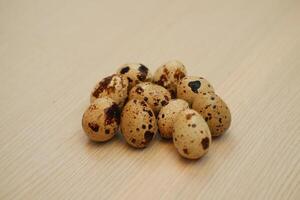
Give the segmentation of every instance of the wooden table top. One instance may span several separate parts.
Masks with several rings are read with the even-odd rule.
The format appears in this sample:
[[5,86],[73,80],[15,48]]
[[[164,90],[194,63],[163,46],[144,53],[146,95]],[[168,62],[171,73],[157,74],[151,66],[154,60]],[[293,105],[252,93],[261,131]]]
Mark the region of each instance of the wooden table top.
[[[300,0],[280,0],[176,1],[159,0],[99,1],[67,0],[33,1],[0,0],[0,136],[0,199],[207,199],[300,199]],[[231,128],[225,135],[214,140],[209,152],[204,158],[197,161],[189,161],[180,157],[172,143],[158,138],[145,150],[137,150],[126,145],[121,135],[104,144],[96,144],[89,141],[81,128],[81,117],[89,102],[89,94],[95,83],[102,78],[113,73],[122,64],[128,62],[143,62],[153,71],[161,64],[171,59],[179,59],[185,64],[190,75],[204,76],[213,84],[217,93],[229,104],[233,119]]]

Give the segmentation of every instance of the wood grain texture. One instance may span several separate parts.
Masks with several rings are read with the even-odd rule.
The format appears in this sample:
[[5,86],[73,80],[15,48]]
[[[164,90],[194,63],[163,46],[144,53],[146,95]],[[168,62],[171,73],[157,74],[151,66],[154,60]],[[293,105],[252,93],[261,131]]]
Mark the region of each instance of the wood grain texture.
[[[218,1],[214,0],[174,1],[163,0],[147,1],[132,0],[126,1],[89,1],[77,0],[29,1],[0,0],[0,152],[0,199],[273,199],[300,199],[300,0],[238,0]],[[148,148],[141,150],[130,149],[120,135],[106,144],[96,144],[89,141],[82,131],[81,124],[82,113],[88,105],[90,91],[98,79],[114,72],[117,67],[125,62],[143,62],[151,68],[152,72],[162,63],[173,58],[183,61],[187,67],[189,74],[204,76],[212,82],[217,92],[228,104],[232,112],[233,122],[228,134],[215,140],[207,156],[195,162],[182,159],[176,151],[172,143],[158,139]]]

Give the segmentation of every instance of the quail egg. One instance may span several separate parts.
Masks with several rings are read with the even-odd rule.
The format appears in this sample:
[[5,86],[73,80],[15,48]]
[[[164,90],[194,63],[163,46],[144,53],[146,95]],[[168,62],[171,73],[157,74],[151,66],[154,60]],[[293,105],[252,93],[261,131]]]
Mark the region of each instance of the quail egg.
[[120,122],[120,116],[121,112],[117,104],[111,99],[107,97],[103,97],[95,100],[86,110],[83,115],[82,122],[82,126],[84,131],[91,140],[103,142],[111,139],[116,133],[118,129]]
[[153,77],[153,82],[166,88],[171,94],[172,98],[176,98],[177,85],[181,79],[185,77],[186,75],[186,70],[184,65],[179,61],[175,60],[172,60],[168,62],[159,67],[156,71]]
[[174,124],[173,141],[176,148],[180,155],[186,158],[191,159],[197,159],[201,157],[207,153],[211,144],[211,136],[210,131],[207,124],[204,120],[202,116],[194,110],[190,109],[185,110],[180,112],[177,117]]
[[138,148],[143,148],[149,145],[152,140],[156,134],[157,130],[157,124],[156,119],[154,113],[150,107],[146,102],[142,100],[132,99],[127,102],[123,109],[121,116],[121,131],[127,143],[132,146]]
[[210,129],[212,136],[218,136],[224,133],[230,127],[231,121],[231,114],[229,109],[225,102],[216,94],[211,92],[202,92],[204,93],[199,93],[195,98],[193,103],[192,108],[199,112],[203,117],[207,123]]

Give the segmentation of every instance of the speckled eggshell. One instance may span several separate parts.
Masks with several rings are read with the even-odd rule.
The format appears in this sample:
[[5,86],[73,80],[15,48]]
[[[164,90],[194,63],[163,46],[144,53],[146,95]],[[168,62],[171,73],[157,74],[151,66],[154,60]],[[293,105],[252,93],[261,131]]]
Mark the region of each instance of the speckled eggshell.
[[145,101],[141,101],[136,99],[132,99],[127,102],[123,109],[121,116],[121,131],[124,137],[128,144],[134,147],[139,148],[143,148],[149,145],[155,135],[157,131],[157,124],[156,119],[154,113],[150,107]]
[[141,83],[132,88],[129,94],[129,99],[137,99],[146,101],[150,106],[155,113],[156,114],[158,114],[160,110],[163,106],[167,105],[169,101],[171,98],[169,91],[164,88],[163,87],[149,82],[144,82],[146,83]]
[[175,60],[173,60],[164,64],[158,68],[154,74],[153,78],[153,82],[166,88],[171,94],[172,98],[176,98],[177,84],[178,84],[180,80],[186,76],[186,69],[184,65],[179,61]]
[[101,98],[97,98],[87,109],[84,113],[82,119],[82,126],[84,131],[91,140],[103,142],[111,139],[116,133],[118,129],[120,122],[120,116],[121,112],[118,106],[112,99],[105,97]]
[[124,104],[128,96],[128,80],[125,78],[119,75],[114,74],[103,79],[96,85],[91,93],[90,97],[90,101],[91,103],[96,99],[102,97],[108,97],[115,101],[121,108]]
[[230,127],[231,121],[231,114],[229,109],[225,102],[216,94],[211,92],[206,92],[202,93],[199,93],[194,100],[192,107],[194,109],[201,114],[207,123],[210,129],[212,136],[218,136],[224,133]]
[[210,131],[207,124],[204,120],[202,116],[194,110],[190,109],[185,110],[180,112],[177,117],[174,125],[173,140],[174,144],[180,155],[186,158],[191,159],[197,159],[201,157],[207,153],[211,144],[211,136]]
[[117,70],[117,74],[119,74],[128,79],[129,83],[129,90],[137,84],[141,83],[142,82],[151,82],[152,80],[152,74],[151,74],[149,69],[144,65],[140,63],[128,63],[123,65]]
[[189,104],[185,101],[181,99],[174,99],[170,100],[169,104],[163,107],[160,111],[158,117],[158,126],[161,137],[168,139],[172,138],[173,130],[173,126],[176,118],[179,112],[189,108]]
[[201,77],[190,76],[186,76],[181,80],[177,86],[177,96],[178,98],[186,100],[190,105],[192,104],[193,100],[198,93],[203,92],[214,92],[214,89],[212,85],[205,79]]

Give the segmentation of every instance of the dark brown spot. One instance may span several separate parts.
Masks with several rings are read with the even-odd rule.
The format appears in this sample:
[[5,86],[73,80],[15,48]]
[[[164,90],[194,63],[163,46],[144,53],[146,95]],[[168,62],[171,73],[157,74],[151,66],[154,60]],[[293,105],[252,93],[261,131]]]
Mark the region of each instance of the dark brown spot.
[[199,132],[203,134],[203,130],[202,130]]
[[141,101],[140,104],[143,106],[147,106],[146,102],[145,101]]
[[146,125],[143,124],[142,127],[144,129],[146,129]]
[[144,111],[148,113],[151,118],[153,116],[153,112],[150,110],[148,110],[144,109]]
[[177,141],[177,138],[173,139],[176,141]]
[[207,109],[212,105],[210,104],[208,105],[207,106],[206,104],[205,109]]
[[131,67],[127,66],[123,68],[119,71],[121,72],[119,73],[124,74],[128,72],[130,68]]
[[138,128],[136,128],[136,131],[140,131],[140,129]]
[[154,106],[158,106],[158,103],[156,102],[155,101]]
[[211,100],[214,100],[216,98],[212,97],[211,96]]
[[161,100],[161,105],[164,106],[168,104],[168,102],[164,100],[162,102]]
[[166,95],[164,95],[165,100],[168,101],[169,101],[169,97]]
[[114,123],[112,122],[116,122],[118,125],[120,122],[120,117],[121,113],[120,109],[117,104],[113,103],[110,107],[105,109],[106,118],[105,119],[105,125],[108,125]]
[[151,129],[153,127],[150,123],[148,126],[148,129]]
[[148,97],[144,97],[144,101],[148,102],[146,101],[148,101]]
[[174,74],[174,78],[177,80],[180,80],[186,76],[184,72],[183,72],[179,69],[177,69]]
[[188,85],[194,93],[198,93],[198,89],[200,88],[201,84],[202,83],[198,80],[194,81],[190,81],[188,84]]
[[138,69],[140,72],[147,75],[149,70],[145,65],[141,64],[140,63],[140,67]]
[[109,134],[110,132],[109,128],[108,130],[107,128],[105,131],[106,134]]
[[162,118],[166,117],[164,116],[166,115],[162,114]]
[[154,135],[154,133],[150,131],[146,131],[144,135],[145,142],[148,143],[151,141]]
[[188,155],[189,153],[188,154],[188,150],[189,149],[185,148],[184,147],[183,152]]
[[196,126],[196,124],[192,124],[192,127],[195,128]]
[[132,140],[131,138],[131,142],[134,143],[136,142],[136,139],[133,138]]
[[192,119],[190,118],[196,114],[194,113],[190,113],[186,115],[186,119],[188,120]]
[[142,64],[139,65],[141,66],[137,69],[140,71],[140,74],[137,75],[137,78],[141,81],[147,80],[146,79],[148,72],[148,68]]
[[92,123],[88,123],[88,125],[94,132],[98,132],[99,128],[99,125],[95,123],[91,122]]
[[223,124],[222,123],[222,118],[219,118],[219,123]]
[[164,86],[164,84],[168,79],[166,75],[164,74],[163,74],[159,77],[161,78],[157,81],[155,83],[159,85]]
[[140,94],[144,92],[144,89],[140,87],[137,87],[136,89],[136,93]]
[[208,117],[205,117],[205,121],[208,121]]
[[205,149],[209,148],[209,138],[208,137],[204,137],[206,138],[202,139],[201,143],[204,150],[207,150]]
[[214,104],[213,109],[216,109],[216,105],[215,106]]
[[127,77],[129,83],[133,82],[133,80],[131,78]]
[[114,75],[110,75],[112,76],[109,76],[100,81],[98,86],[95,90],[92,95],[97,98],[98,98],[100,93],[101,93],[108,88],[108,86],[112,79]]

